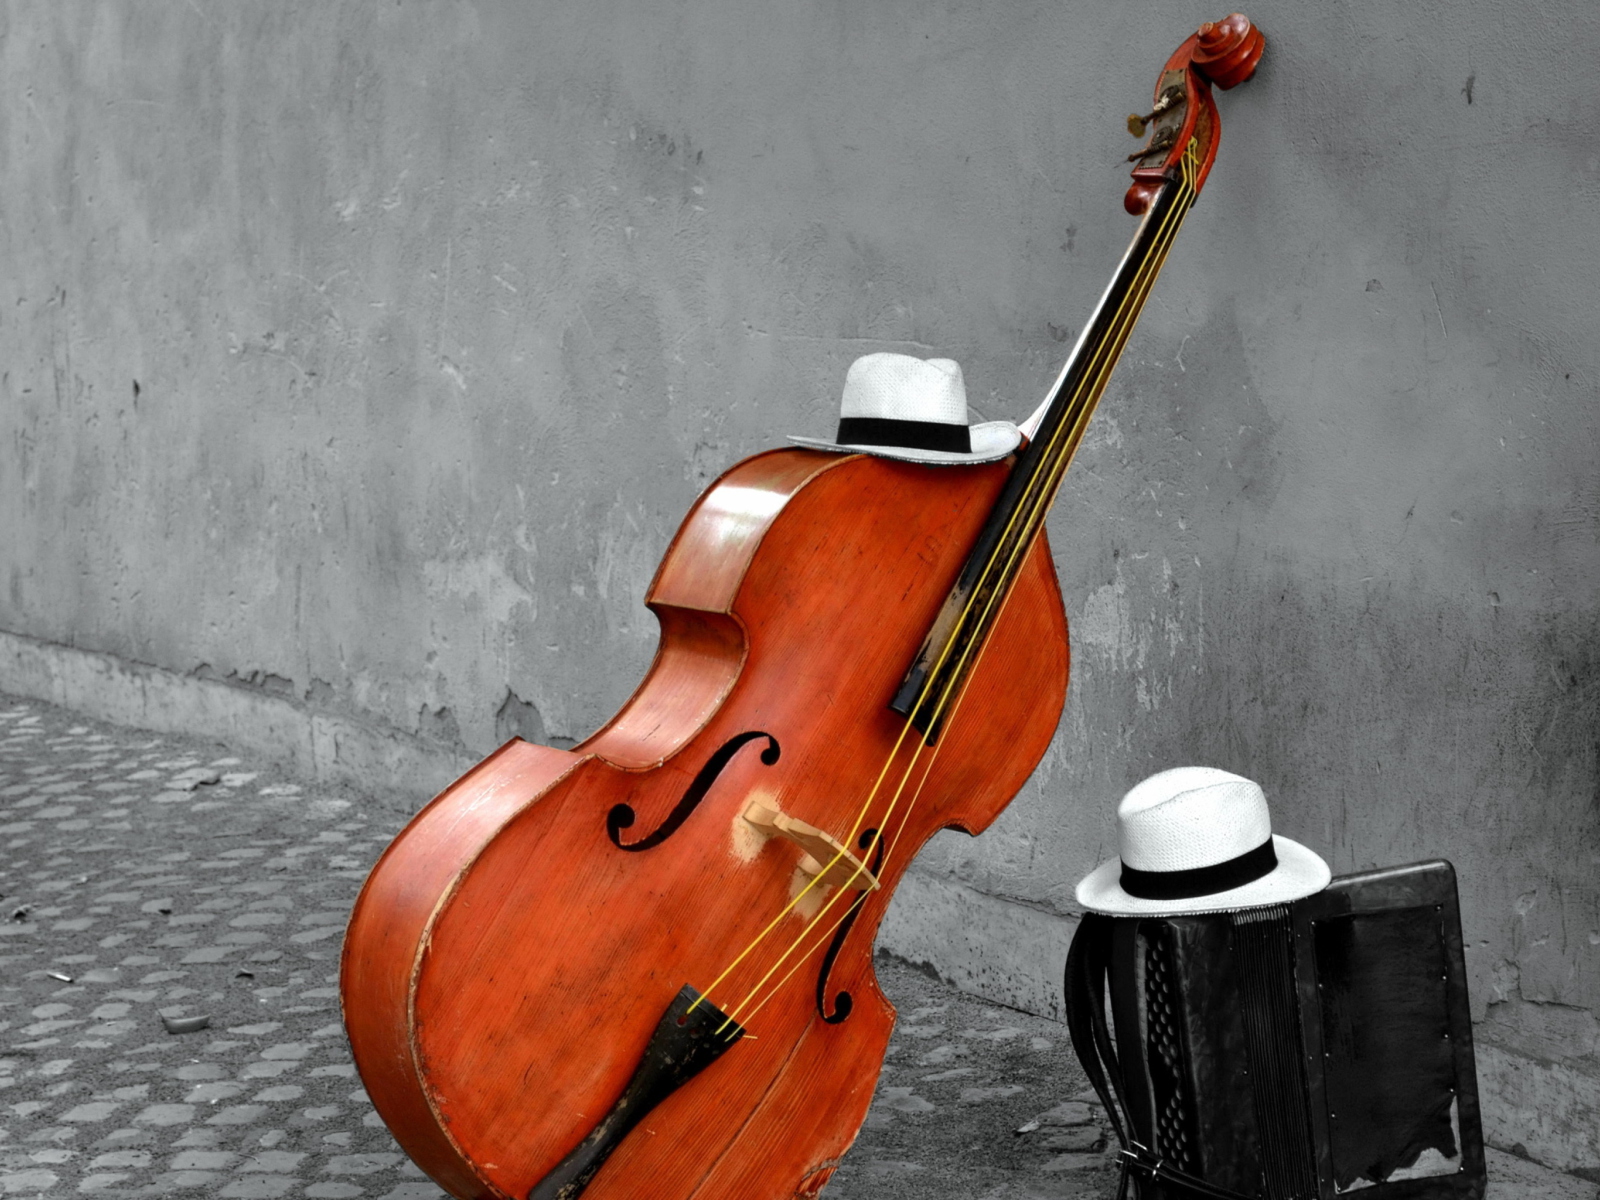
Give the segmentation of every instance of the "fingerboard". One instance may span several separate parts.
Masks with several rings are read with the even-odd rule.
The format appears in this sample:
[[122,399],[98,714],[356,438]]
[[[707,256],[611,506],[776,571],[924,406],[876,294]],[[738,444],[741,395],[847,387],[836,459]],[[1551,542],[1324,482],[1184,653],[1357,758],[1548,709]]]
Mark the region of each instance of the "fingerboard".
[[1047,410],[1032,440],[1020,454],[951,591],[889,707],[907,717],[932,744],[1003,605],[1029,548],[1039,533],[1062,480],[1180,227],[1197,194],[1194,184],[1198,163],[1195,143],[1191,142],[1168,182],[1160,189],[1051,391]]

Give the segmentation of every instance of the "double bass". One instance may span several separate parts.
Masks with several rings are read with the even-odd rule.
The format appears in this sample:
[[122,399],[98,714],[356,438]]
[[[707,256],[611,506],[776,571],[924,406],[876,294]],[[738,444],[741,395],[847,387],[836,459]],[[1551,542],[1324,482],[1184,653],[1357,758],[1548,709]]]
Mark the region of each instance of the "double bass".
[[568,751],[513,739],[427,804],[378,859],[354,907],[341,957],[342,1010],[357,1066],[371,1100],[407,1154],[452,1196],[548,1200],[764,1200],[818,1195],[868,1111],[896,1014],[873,975],[873,938],[893,890],[918,849],[939,829],[984,830],[1019,790],[1050,744],[1065,700],[1068,632],[1043,521],[1107,380],[1217,151],[1219,124],[1212,92],[1249,79],[1263,50],[1262,34],[1237,13],[1190,36],[1164,66],[1150,115],[1129,122],[1151,139],[1137,153],[1124,207],[1144,219],[1015,456],[986,466],[940,467],[788,447],[732,466],[697,500],[669,547],[645,599],[661,624],[658,653],[635,693],[603,728]]

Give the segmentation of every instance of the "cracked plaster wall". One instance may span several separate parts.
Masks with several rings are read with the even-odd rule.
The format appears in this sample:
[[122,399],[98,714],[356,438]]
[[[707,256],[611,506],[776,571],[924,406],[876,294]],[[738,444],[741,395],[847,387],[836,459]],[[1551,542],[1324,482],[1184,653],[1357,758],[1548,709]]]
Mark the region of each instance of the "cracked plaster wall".
[[[0,515],[0,630],[265,692],[477,756],[513,732],[566,745],[609,717],[649,662],[655,626],[638,599],[692,497],[725,466],[792,433],[830,430],[843,369],[858,352],[888,349],[959,357],[981,413],[1020,419],[1046,384],[1126,240],[1122,122],[1184,31],[1220,13],[1196,4],[810,7],[766,3],[113,6],[56,0],[0,12]],[[1251,11],[1270,39],[1259,79],[1223,99],[1223,151],[1070,477],[1050,527],[1074,633],[1074,678],[1060,735],[1037,776],[984,838],[940,837],[922,866],[984,892],[1065,914],[1076,878],[1114,849],[1113,801],[1147,772],[1188,760],[1226,766],[1264,781],[1281,830],[1322,850],[1337,870],[1443,855],[1460,869],[1475,1003],[1486,1037],[1594,1079],[1600,971],[1600,776],[1596,766],[1600,243],[1596,7],[1576,0],[1518,10],[1480,0],[1408,4],[1264,2]]]

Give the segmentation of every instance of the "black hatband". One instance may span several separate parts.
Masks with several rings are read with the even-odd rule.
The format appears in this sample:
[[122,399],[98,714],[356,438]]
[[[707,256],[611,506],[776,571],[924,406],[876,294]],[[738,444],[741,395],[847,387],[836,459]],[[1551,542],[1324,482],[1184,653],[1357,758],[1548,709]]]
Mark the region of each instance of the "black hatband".
[[925,421],[862,417],[840,418],[835,441],[841,445],[873,445],[970,454],[972,450],[968,426]]
[[1138,870],[1122,863],[1120,884],[1124,892],[1137,898],[1151,900],[1173,900],[1190,899],[1231,890],[1264,877],[1276,868],[1278,862],[1270,835],[1266,842],[1239,856],[1211,866],[1168,872]]

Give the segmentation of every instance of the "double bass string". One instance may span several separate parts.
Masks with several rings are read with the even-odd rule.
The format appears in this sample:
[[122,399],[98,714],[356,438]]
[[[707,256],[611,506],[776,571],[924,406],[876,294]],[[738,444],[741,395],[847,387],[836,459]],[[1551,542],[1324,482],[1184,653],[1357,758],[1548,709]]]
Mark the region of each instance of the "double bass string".
[[[749,956],[817,884],[833,866],[842,860],[845,851],[841,849],[817,875],[802,888],[722,971],[711,983],[701,990],[701,997],[691,1004],[689,1011],[710,998],[712,992]],[[912,727],[909,721],[902,729],[888,755],[846,840],[853,840],[892,766],[908,733]],[[836,895],[828,901],[812,921],[820,919],[845,890],[842,886]],[[781,959],[756,986],[760,986],[781,963]],[[734,1019],[731,1014],[718,1032]],[[812,927],[809,923],[800,938]],[[904,776],[900,786],[904,787]]]
[[[773,984],[764,997],[744,1014],[743,1020],[751,1018],[772,999],[782,991],[792,977],[814,952],[825,946],[837,930],[849,916],[854,907],[853,903],[845,906],[844,910],[838,914],[815,944],[795,957],[794,962],[779,980]],[[894,838],[890,840],[889,845],[897,845],[899,837],[920,796],[922,789],[931,775],[933,766],[944,743],[940,742],[934,746],[917,787],[910,800],[902,817]],[[825,908],[808,925],[785,953],[784,958],[792,953],[826,914]],[[962,691],[951,706],[952,713],[958,708],[966,689],[970,685],[974,672],[969,672],[962,681]],[[741,1009],[746,1006],[765,981],[764,978],[739,1006]],[[906,773],[907,778],[916,765],[915,758]],[[842,888],[840,893],[830,899],[829,906],[842,895]],[[889,851],[886,846],[884,858],[884,863],[888,863]],[[1004,612],[1004,603],[1009,601],[1009,591],[1002,604],[1001,612]],[[890,813],[886,814],[885,825],[892,814],[892,807]],[[923,745],[919,742],[918,755]]]
[[[785,989],[788,982],[813,954],[822,949],[849,916],[854,907],[854,903],[846,905],[827,925],[820,937],[794,957],[793,963],[753,1006],[746,1008],[755,994],[771,975],[771,971],[734,1011],[739,1020],[748,1021]],[[887,845],[897,850],[906,825],[915,809],[924,785],[931,774],[944,742],[936,742],[923,767],[916,791],[912,795]],[[972,671],[956,675],[961,681],[961,692],[940,709],[947,707],[952,716],[959,709],[987,645],[987,640],[978,648]],[[809,939],[817,923],[827,916],[826,908],[812,921],[780,959],[778,965]],[[994,615],[997,622],[1014,592],[1007,588],[1000,599],[1000,611]],[[918,765],[915,759],[907,768],[908,776]],[[1027,539],[1024,548],[1032,546],[1032,539]],[[886,848],[885,863],[892,851]],[[892,818],[892,805],[885,822]],[[829,907],[841,896],[830,899]]]
[[[1163,263],[1194,195],[1190,186],[1195,158],[1192,142],[1183,158],[1178,197],[1135,278],[1135,282],[1119,306],[1109,336],[1102,342],[1085,380],[1075,392],[1072,404],[1079,407],[1070,423],[1059,425],[1050,450],[1055,453],[1064,433],[1068,452],[1053,462],[1042,487],[1035,489],[1026,510],[1014,516],[1007,533],[1021,520],[1024,527],[1035,524],[1055,492],[1055,487],[1093,411],[1083,399],[1100,391],[1113,368],[1134,322]],[[804,942],[844,894],[842,888],[814,917],[733,1012],[742,1011],[779,968]],[[947,710],[952,713],[959,707],[971,677],[963,662],[957,662],[960,669],[948,682],[933,707],[935,721]],[[802,962],[840,925],[853,907],[852,903],[834,920],[817,945],[805,951],[772,990],[751,1012],[759,1010],[787,981]],[[923,769],[922,777],[902,817],[892,844],[896,846],[940,750],[937,744]],[[918,765],[924,745],[919,743],[884,816],[885,827],[892,816],[906,785]],[[1001,566],[1001,578],[1007,577],[1023,554],[1032,546],[1033,538],[1025,536],[1012,545],[1010,558]],[[999,588],[989,594],[981,620],[990,623],[995,601],[1009,598],[1011,588]],[[976,651],[975,667],[987,645],[987,637],[962,647],[961,659]],[[904,739],[904,729],[889,757],[892,764]],[[957,679],[964,680],[960,693],[952,700],[950,693]],[[955,647],[948,645],[935,669],[942,667],[945,656]],[[976,588],[961,619],[965,619],[977,594]],[[877,786],[867,800],[867,809],[876,795]],[[836,854],[829,866],[841,860],[843,853]],[[995,564],[991,563],[986,573],[992,573]]]
[[[1052,464],[1042,487],[1034,488],[1031,503],[1014,515],[1006,531],[1016,528],[1019,519],[1024,527],[1035,523],[1053,495],[1071,452],[1081,437],[1092,411],[1082,402],[1104,385],[1149,291],[1193,197],[1191,183],[1194,154],[1192,143],[1184,155],[1178,202],[1173,205],[1135,279],[1135,283],[1119,305],[1109,337],[1103,341],[1083,383],[1076,390],[1071,403],[1079,408],[1071,421],[1058,426],[1049,451],[1055,454],[1064,437],[1068,452]],[[814,928],[845,895],[842,887],[818,912],[733,1012],[743,1010],[789,956],[802,946]],[[911,725],[908,720],[849,835],[853,839],[877,795]],[[952,676],[933,705],[934,720],[959,706],[960,695],[952,705],[950,693],[957,679],[970,679],[970,673],[962,669]],[[919,742],[884,816],[885,826],[891,820],[910,777],[915,773],[924,745]],[[747,955],[823,876],[816,876],[738,958],[729,970]],[[1011,548],[1011,556],[1001,568],[1003,579],[1031,545],[1033,538],[1020,538]],[[996,600],[1010,595],[1010,588],[999,588],[989,594],[982,619],[988,623]],[[988,638],[981,638],[960,648],[962,660],[976,649],[980,657]],[[896,845],[922,788],[920,782],[897,831]],[[924,783],[939,752],[936,745],[923,771]],[[953,643],[945,648],[934,670],[942,667],[947,655],[956,648]],[[976,589],[961,617],[964,621],[978,593]],[[844,913],[833,923],[836,928],[852,906],[847,905]],[[833,866],[843,858],[843,850],[827,866]],[[793,972],[793,967],[779,982],[779,988]],[[991,563],[985,574],[993,573],[995,563]],[[801,961],[810,956],[809,951],[799,957]],[[725,970],[718,983],[730,972]]]
[[[1069,404],[1078,410],[1053,433],[1047,455],[1054,455],[1041,486],[1032,487],[1029,500],[1014,513],[1003,534],[1038,525],[1093,412],[1089,398],[1097,395],[1106,383],[1195,195],[1191,183],[1196,160],[1195,143],[1191,141],[1181,159],[1179,194],[1116,313],[1109,336],[1103,341]],[[960,647],[956,670],[930,709],[933,723],[958,709],[972,675],[965,660],[971,655],[974,670],[990,640],[983,635]],[[799,949],[849,889],[839,887],[727,1018],[730,1023],[747,1007],[785,961]],[[843,848],[751,942],[702,994],[708,996],[769,934],[846,853]],[[914,724],[908,717],[867,797],[847,840],[855,838]],[[749,1013],[757,1012],[849,915],[853,902],[834,920],[816,946],[802,953],[773,989]],[[926,744],[919,739],[882,820],[887,827],[921,758]],[[895,848],[940,752],[935,744],[891,842]],[[979,628],[990,628],[1012,592],[1009,586],[996,586],[986,597]],[[999,572],[1001,582],[1011,575],[1035,539],[1025,535],[1017,538]],[[980,584],[969,598],[956,627],[965,621],[982,588]],[[953,642],[944,648],[933,670],[936,674],[956,647]],[[983,575],[993,580],[997,562],[991,561]],[[892,850],[885,846],[885,863]],[[881,827],[876,840],[885,837]]]
[[[1080,439],[1093,413],[1090,406],[1083,402],[1083,396],[1096,394],[1106,383],[1136,319],[1163,265],[1194,196],[1188,186],[1195,163],[1194,147],[1191,143],[1184,157],[1178,201],[1168,215],[1168,219],[1152,245],[1152,251],[1141,266],[1131,288],[1118,310],[1108,338],[1101,344],[1082,385],[1075,391],[1073,403],[1080,406],[1071,421],[1058,428],[1058,437],[1051,439],[1051,454],[1058,448],[1059,436],[1065,428],[1069,450],[1053,467],[1043,486],[1036,491],[1026,513],[1021,515],[1023,524],[1032,523],[1043,508],[1048,506],[1054,493],[1054,483],[1066,468],[1066,459],[1070,459],[1070,451]],[[783,988],[801,964],[834,933],[853,908],[852,904],[831,923],[817,943],[798,956],[797,961],[758,1003],[748,1012],[753,1016]],[[942,745],[942,741],[933,747],[933,752],[923,767],[922,779],[909,802],[889,843],[897,851],[901,836],[922,792],[922,788],[932,771]],[[934,711],[934,721],[947,709],[952,714],[959,709],[965,695],[966,686],[971,684],[971,672],[957,672],[954,678],[963,678],[962,691],[953,699],[949,699],[949,689],[952,683],[946,683],[946,693],[940,695]],[[1024,538],[1015,545],[1010,559],[1002,567],[1002,573],[1007,575],[1034,542],[1033,538]],[[1012,593],[1010,588],[989,596],[989,608],[993,607],[995,598],[1000,597],[1000,613],[994,613],[995,622],[999,620]],[[791,955],[810,934],[817,922],[827,916],[825,908],[783,956]],[[983,639],[973,663],[973,671],[987,649],[987,638]],[[889,813],[885,813],[885,825],[893,816],[894,806],[898,806],[900,794],[896,794]],[[907,767],[907,779],[917,766],[917,757]],[[766,982],[764,977],[757,985],[757,991]],[[985,611],[984,621],[989,621],[989,611]],[[748,997],[740,1006],[741,1010],[749,1001]],[[885,859],[893,852],[886,848]],[[918,745],[918,758],[923,746]]]
[[[1197,161],[1195,143],[1192,139],[1182,157],[1177,199],[1117,313],[1110,334],[1091,363],[1093,377],[1077,389],[1072,402],[1075,408],[1063,452],[1052,462],[1047,482],[1032,493],[1023,526],[1033,525],[1036,533],[1096,406],[1087,398],[1097,396],[1104,388],[1193,201],[1192,173]],[[961,692],[949,701],[949,683],[935,711],[935,721],[944,714],[946,701],[951,716],[959,709],[971,678],[989,645],[987,636],[978,643],[971,671],[965,671]],[[999,621],[1014,589],[1007,587],[992,595],[982,618],[990,629]],[[1012,575],[1034,543],[1034,536],[1026,534],[1015,543],[1002,570],[1002,578]],[[899,823],[894,841],[895,850],[922,789],[919,785]],[[924,771],[924,783],[939,753],[941,743],[935,746]],[[1001,609],[989,618],[998,594]],[[1051,452],[1055,452],[1058,442],[1052,437]]]

